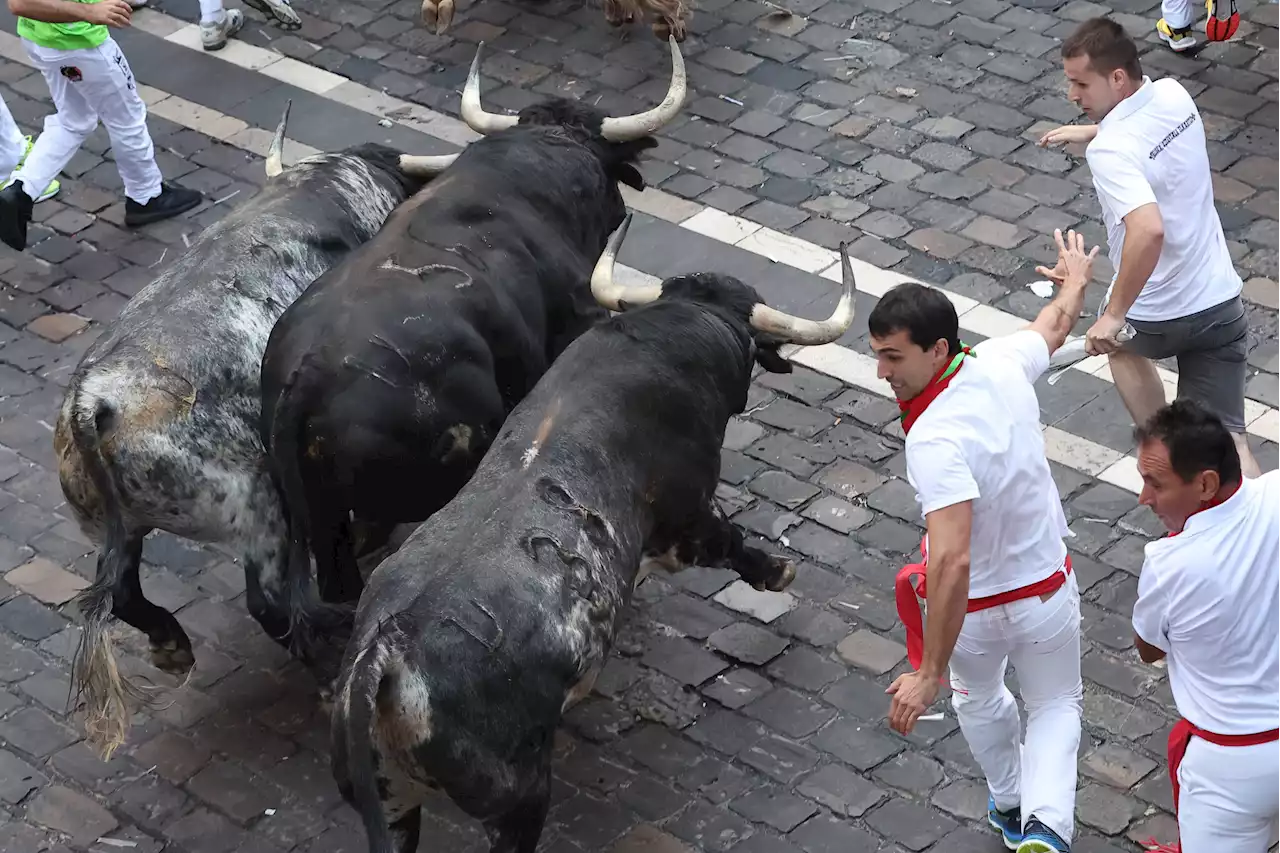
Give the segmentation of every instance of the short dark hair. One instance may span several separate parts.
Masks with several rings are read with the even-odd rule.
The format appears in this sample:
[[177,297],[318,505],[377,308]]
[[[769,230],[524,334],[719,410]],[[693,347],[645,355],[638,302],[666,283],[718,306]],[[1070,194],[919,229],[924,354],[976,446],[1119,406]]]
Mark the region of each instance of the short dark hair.
[[1160,441],[1168,449],[1172,470],[1185,482],[1190,482],[1198,473],[1208,470],[1216,471],[1223,485],[1239,484],[1242,475],[1238,451],[1232,436],[1218,417],[1193,400],[1186,398],[1180,398],[1162,408],[1134,430],[1135,439],[1140,445],[1149,441]]
[[883,295],[869,315],[868,330],[873,337],[883,338],[902,330],[906,330],[912,343],[924,349],[931,348],[938,339],[947,341],[949,354],[953,355],[960,351],[958,317],[952,302],[938,289],[912,282],[906,282],[896,286]]
[[1064,60],[1084,56],[1088,58],[1091,67],[1099,74],[1108,75],[1116,69],[1122,69],[1133,81],[1141,81],[1143,77],[1137,45],[1120,24],[1108,18],[1096,17],[1083,22],[1061,45],[1061,56]]

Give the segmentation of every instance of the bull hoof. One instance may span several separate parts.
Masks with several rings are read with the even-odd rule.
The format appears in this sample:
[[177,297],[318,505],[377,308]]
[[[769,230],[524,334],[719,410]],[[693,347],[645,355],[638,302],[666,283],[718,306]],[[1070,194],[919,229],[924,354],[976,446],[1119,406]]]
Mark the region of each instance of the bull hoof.
[[784,557],[776,556],[769,559],[777,571],[773,579],[761,584],[754,585],[757,590],[764,591],[780,592],[786,589],[793,581],[796,575],[796,567],[793,561]]
[[448,30],[451,24],[454,12],[454,0],[423,0],[421,8],[422,19],[425,26],[433,30],[436,35],[442,35]]
[[192,650],[176,641],[171,640],[160,644],[152,644],[150,651],[152,664],[158,669],[172,675],[184,675],[190,671],[195,662]]

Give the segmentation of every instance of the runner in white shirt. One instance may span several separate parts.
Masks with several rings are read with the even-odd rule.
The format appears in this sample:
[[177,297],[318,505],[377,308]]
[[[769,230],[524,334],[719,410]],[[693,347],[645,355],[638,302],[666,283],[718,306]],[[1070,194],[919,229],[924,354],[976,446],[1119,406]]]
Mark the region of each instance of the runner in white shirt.
[[[923,565],[905,567],[896,584],[900,617],[908,628],[908,654],[916,671],[899,677],[891,687],[890,725],[906,734],[938,695],[940,679],[949,667],[954,706],[965,738],[984,772],[989,789],[988,821],[1002,833],[1006,845],[1023,853],[1067,851],[1072,836],[1082,696],[1078,591],[1063,538],[1070,535],[1045,455],[1035,383],[1079,316],[1096,249],[1086,255],[1082,235],[1057,233],[1062,290],[1027,329],[984,342],[969,352],[958,341],[958,318],[950,300],[936,289],[908,282],[887,292],[870,315],[868,324],[881,378],[888,380],[903,411],[908,478],[918,494],[926,526],[927,585],[911,585],[910,575],[926,573]],[[1025,750],[1021,747],[1019,710],[1003,679],[1009,661],[1016,667],[1028,716]],[[922,633],[916,593],[927,597],[929,619]]]
[[1145,483],[1139,501],[1151,507],[1172,534],[1148,545],[1132,619],[1139,656],[1149,664],[1167,656],[1170,687],[1182,719],[1169,737],[1169,759],[1182,853],[1264,853],[1277,820],[1280,797],[1280,603],[1280,472],[1272,471],[1256,479],[1243,480],[1234,444],[1219,419],[1190,400],[1179,400],[1163,408],[1138,429],[1138,467]]
[[[1143,76],[1135,43],[1118,23],[1102,17],[1084,22],[1062,45],[1061,54],[1069,87],[1067,96],[1098,124],[1062,126],[1043,135],[1040,144],[1087,143],[1086,155],[1108,232],[1109,255],[1116,273],[1095,323],[1087,334],[1090,353],[1108,353],[1112,378],[1135,424],[1144,422],[1165,403],[1165,392],[1154,361],[1176,356],[1178,367],[1178,396],[1195,399],[1219,417],[1233,435],[1246,477],[1261,473],[1247,443],[1244,404],[1248,349],[1247,321],[1241,295],[1243,283],[1232,263],[1214,201],[1204,126],[1192,98],[1178,81],[1168,77],[1154,82]],[[1127,320],[1138,334],[1123,346],[1114,339]]]

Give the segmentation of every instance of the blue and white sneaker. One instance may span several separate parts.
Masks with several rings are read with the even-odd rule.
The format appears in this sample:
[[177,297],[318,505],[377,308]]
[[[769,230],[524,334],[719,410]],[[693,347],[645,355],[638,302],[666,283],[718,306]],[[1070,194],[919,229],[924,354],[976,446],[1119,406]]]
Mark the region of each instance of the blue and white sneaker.
[[999,811],[996,807],[993,797],[989,796],[988,805],[988,820],[991,826],[1001,833],[1005,846],[1011,850],[1017,850],[1019,842],[1023,840],[1021,821],[1020,808],[1016,807],[1005,811]]
[[1055,832],[1047,827],[1033,816],[1027,823],[1020,842],[1016,849],[1017,853],[1070,853],[1070,845]]

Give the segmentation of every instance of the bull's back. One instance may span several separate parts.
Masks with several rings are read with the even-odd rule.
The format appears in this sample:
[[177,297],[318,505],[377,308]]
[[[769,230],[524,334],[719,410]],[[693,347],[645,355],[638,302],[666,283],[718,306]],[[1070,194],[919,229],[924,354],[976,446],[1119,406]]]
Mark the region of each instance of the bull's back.
[[[328,185],[324,170],[334,166],[324,159],[272,183],[242,207],[204,231],[184,255],[133,298],[83,356],[67,390],[55,429],[54,442],[64,494],[88,533],[100,531],[106,499],[90,474],[86,453],[98,454],[120,493],[122,508],[134,521],[190,536],[216,536],[217,531],[198,528],[216,524],[217,504],[233,503],[261,467],[261,447],[257,438],[260,362],[272,329],[281,314],[311,282],[369,237],[402,196],[387,177],[380,188],[367,169],[368,190],[358,217],[343,209],[348,200]],[[203,524],[193,516],[200,502],[206,503]],[[359,191],[348,168],[347,194]],[[78,433],[71,426],[77,418],[83,426]]]

